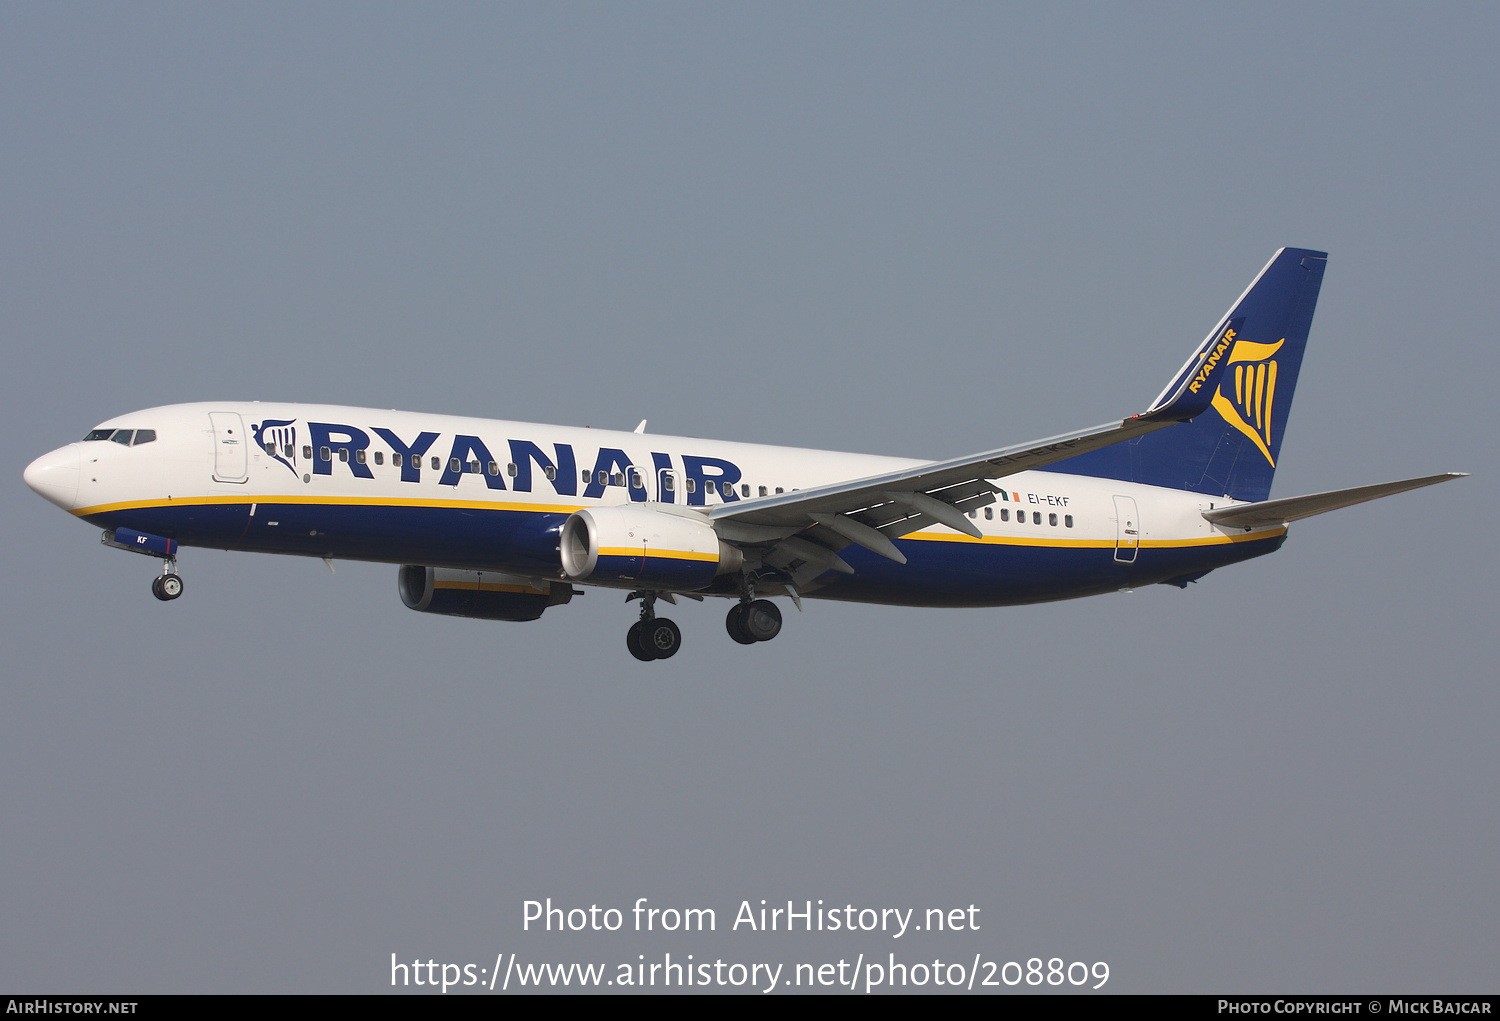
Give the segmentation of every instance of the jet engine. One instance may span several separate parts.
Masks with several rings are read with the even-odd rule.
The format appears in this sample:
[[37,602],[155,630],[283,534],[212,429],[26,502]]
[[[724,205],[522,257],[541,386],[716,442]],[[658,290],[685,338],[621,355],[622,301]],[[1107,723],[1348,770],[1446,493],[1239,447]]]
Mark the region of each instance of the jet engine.
[[539,618],[547,607],[567,603],[575,593],[571,585],[524,578],[496,572],[467,571],[403,564],[398,575],[398,589],[404,605],[413,610],[463,617],[513,621],[527,621]]
[[717,575],[737,571],[743,563],[741,551],[721,541],[711,524],[699,515],[684,516],[641,504],[584,509],[573,513],[563,525],[560,552],[564,574],[571,580],[607,586],[687,591],[708,587]]

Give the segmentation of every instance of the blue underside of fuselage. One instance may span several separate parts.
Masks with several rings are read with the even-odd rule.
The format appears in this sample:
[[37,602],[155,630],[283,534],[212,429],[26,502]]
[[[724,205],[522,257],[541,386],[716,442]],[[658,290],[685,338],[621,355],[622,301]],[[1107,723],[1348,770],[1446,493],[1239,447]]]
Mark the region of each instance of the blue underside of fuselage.
[[[86,520],[103,528],[125,527],[178,540],[184,546],[506,572],[538,577],[558,577],[558,536],[567,514],[485,509],[369,505],[255,504],[235,505],[180,505],[122,509],[87,516]],[[902,566],[855,545],[840,553],[855,574],[824,573],[810,597],[902,605],[981,606],[1032,603],[1112,591],[1187,577],[1276,551],[1286,539],[1282,532],[1251,541],[1175,547],[1146,547],[1138,550],[1135,563],[1117,562],[1114,549],[922,540],[897,540],[909,562]],[[726,595],[736,592],[726,578],[720,581]]]

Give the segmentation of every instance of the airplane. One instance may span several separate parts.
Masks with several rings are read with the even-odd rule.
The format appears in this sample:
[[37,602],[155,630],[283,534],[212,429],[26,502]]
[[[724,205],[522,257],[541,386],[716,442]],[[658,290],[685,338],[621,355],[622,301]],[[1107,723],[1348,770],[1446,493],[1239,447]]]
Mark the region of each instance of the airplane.
[[626,647],[641,662],[669,658],[680,649],[681,631],[655,604],[711,596],[732,600],[725,629],[745,646],[777,637],[783,616],[770,597],[817,598],[912,606],[1004,606],[1100,594],[1160,583],[1184,588],[1215,569],[1277,551],[1294,520],[1460,477],[1456,472],[1277,500],[1268,497],[1327,259],[1324,251],[1279,249],[1144,412],[1097,427],[939,462],[648,434],[645,420],[631,433],[324,405],[218,402],[155,407],[103,421],[83,438],[33,460],[23,474],[30,489],[102,531],[103,544],[161,560],[151,591],[164,602],[182,595],[179,548],[202,547],[396,564],[399,598],[412,610],[491,620],[530,621],[589,587],[623,590],[641,605]]

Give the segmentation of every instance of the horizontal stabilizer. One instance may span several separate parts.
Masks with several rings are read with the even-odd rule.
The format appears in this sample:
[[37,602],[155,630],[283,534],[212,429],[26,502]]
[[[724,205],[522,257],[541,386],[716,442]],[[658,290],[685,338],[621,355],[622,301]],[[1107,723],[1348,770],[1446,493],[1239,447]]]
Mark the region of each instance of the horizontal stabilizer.
[[1203,512],[1203,517],[1216,524],[1247,527],[1277,525],[1461,477],[1468,474],[1456,472],[1329,492],[1216,509]]

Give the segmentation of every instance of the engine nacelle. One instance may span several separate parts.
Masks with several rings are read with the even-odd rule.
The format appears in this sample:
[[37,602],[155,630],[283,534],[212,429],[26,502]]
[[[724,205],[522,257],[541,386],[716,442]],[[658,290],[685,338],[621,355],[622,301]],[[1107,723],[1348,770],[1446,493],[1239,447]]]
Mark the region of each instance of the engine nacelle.
[[684,516],[641,504],[583,509],[572,514],[563,525],[560,552],[564,573],[570,580],[602,585],[686,591],[707,587],[717,575],[738,570],[743,563],[741,551],[722,542],[709,522],[697,514]]
[[496,572],[465,571],[404,564],[398,573],[398,589],[404,605],[413,610],[472,618],[514,621],[524,621],[538,619],[548,606],[568,603],[575,592],[570,585],[533,580]]

